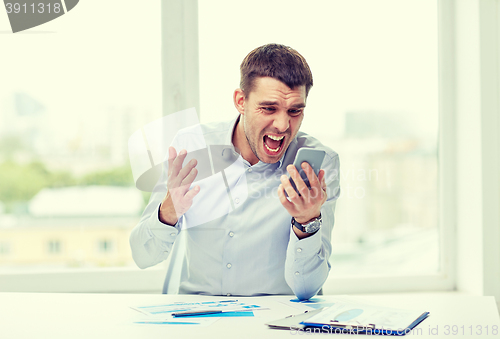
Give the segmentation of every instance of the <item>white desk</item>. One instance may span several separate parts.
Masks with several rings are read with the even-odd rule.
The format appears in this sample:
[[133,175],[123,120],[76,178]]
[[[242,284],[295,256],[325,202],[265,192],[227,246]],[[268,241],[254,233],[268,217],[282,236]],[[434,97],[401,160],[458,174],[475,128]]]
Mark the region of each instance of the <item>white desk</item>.
[[[268,329],[264,323],[293,314],[297,314],[301,311],[280,302],[284,298],[279,296],[246,298],[238,297],[227,298],[262,305],[271,309],[256,312],[257,317],[222,318],[208,327],[201,327],[181,325],[140,325],[131,323],[137,318],[137,312],[128,307],[133,306],[178,301],[201,301],[226,299],[223,297],[214,297],[191,295],[81,294],[0,293],[0,339],[58,339],[83,338],[88,339],[111,338],[135,338],[146,339],[169,338],[269,338],[299,336],[297,332]],[[363,300],[385,306],[429,311],[431,315],[418,326],[423,329],[420,334],[413,333],[414,337],[443,338],[500,338],[500,321],[494,298],[447,294],[427,294],[362,296]],[[459,334],[452,335],[452,325],[457,325]],[[492,326],[497,326],[498,332],[496,336],[491,334]],[[483,335],[475,334],[481,327]],[[488,325],[489,335],[484,334]],[[434,329],[434,334],[429,333],[429,329]],[[302,337],[311,337],[302,332]],[[446,326],[450,333],[446,336]],[[468,327],[472,326],[472,336]],[[333,296],[320,296],[327,299]],[[464,325],[465,334],[461,334]]]

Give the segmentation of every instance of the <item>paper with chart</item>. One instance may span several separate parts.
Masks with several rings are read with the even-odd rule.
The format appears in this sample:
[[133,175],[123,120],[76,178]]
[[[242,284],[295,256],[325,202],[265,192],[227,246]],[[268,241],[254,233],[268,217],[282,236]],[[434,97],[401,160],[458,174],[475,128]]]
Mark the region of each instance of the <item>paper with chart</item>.
[[[179,302],[154,305],[147,305],[131,307],[131,308],[147,315],[170,315],[176,312],[190,311],[211,310],[211,309],[220,310],[225,313],[234,312],[248,312],[252,314],[252,311],[257,310],[261,310],[268,309],[254,304],[248,304],[234,300],[227,301],[224,300],[220,301],[194,302]],[[217,315],[220,317],[224,315]]]
[[[224,300],[220,301],[194,302],[180,302],[152,305],[145,305],[130,307],[141,313],[142,317],[137,319],[134,323],[141,324],[158,324],[173,325],[177,324],[196,325],[205,325],[210,324],[222,317],[254,317],[253,311],[267,309],[258,305],[239,302],[236,300]],[[183,312],[212,311],[222,311],[218,313],[197,315],[178,317],[174,317],[172,313]]]
[[215,322],[220,318],[213,317],[209,318],[193,318],[189,317],[183,318],[177,318],[162,316],[152,316],[140,315],[134,318],[132,322],[133,324],[144,325],[172,325],[176,326],[180,325],[187,326],[191,325],[194,326],[208,326]]
[[308,310],[319,309],[329,307],[340,301],[345,302],[350,302],[354,303],[358,301],[357,298],[346,295],[337,295],[333,297],[316,296],[305,300],[303,300],[296,298],[283,297],[280,301],[282,303],[297,309],[303,312]]
[[370,325],[375,325],[375,328],[380,329],[380,328],[393,330],[406,329],[426,312],[418,311],[396,309],[355,302],[336,301],[334,305],[327,308],[318,314],[306,320],[306,324],[328,324],[334,327],[336,323],[350,324],[351,326],[366,327]]

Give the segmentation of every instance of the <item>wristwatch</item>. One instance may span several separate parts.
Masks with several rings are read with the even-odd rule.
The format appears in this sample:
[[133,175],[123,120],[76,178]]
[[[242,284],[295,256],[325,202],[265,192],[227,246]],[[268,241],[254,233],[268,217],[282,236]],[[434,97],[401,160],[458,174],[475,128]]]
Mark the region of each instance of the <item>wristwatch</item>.
[[321,213],[320,216],[310,220],[307,224],[302,224],[296,221],[294,217],[292,217],[292,226],[294,226],[297,228],[301,231],[307,233],[314,233],[319,230],[322,224],[322,223]]

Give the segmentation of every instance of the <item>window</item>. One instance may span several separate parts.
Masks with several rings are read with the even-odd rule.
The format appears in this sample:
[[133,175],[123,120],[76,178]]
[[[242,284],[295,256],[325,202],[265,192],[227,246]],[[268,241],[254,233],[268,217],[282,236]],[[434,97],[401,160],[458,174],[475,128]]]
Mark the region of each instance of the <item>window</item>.
[[[232,102],[232,93],[239,84],[239,65],[247,53],[255,47],[271,42],[283,43],[297,49],[308,61],[313,73],[315,83],[309,95],[302,130],[316,137],[339,154],[341,166],[341,194],[336,207],[336,222],[332,237],[333,246],[331,279],[353,276],[421,275],[441,273],[438,216],[438,52],[437,1],[356,0],[340,2],[324,1],[307,3],[288,1],[257,1],[248,6],[227,1],[199,2],[200,80],[200,116],[202,122],[233,119],[237,113]],[[257,25],[253,18],[263,18],[262,7],[270,14],[264,25]],[[213,20],[217,13],[224,13],[224,20]]]
[[[201,122],[232,119],[236,114],[230,95],[239,82],[238,65],[251,48],[270,42],[280,42],[294,47],[306,57],[315,75],[315,85],[310,95],[303,130],[316,136],[341,155],[343,197],[338,201],[332,260],[332,280],[351,275],[370,274],[370,281],[386,281],[393,285],[393,279],[373,279],[374,274],[409,274],[411,265],[401,264],[396,272],[373,270],[370,266],[391,258],[390,251],[410,240],[412,246],[404,246],[406,263],[411,263],[420,240],[427,250],[427,256],[416,273],[442,271],[437,256],[443,257],[443,244],[452,245],[453,238],[442,237],[437,241],[438,214],[427,200],[437,200],[438,191],[425,191],[424,187],[435,187],[433,173],[438,173],[436,133],[449,125],[437,126],[437,52],[436,1],[366,1],[341,2],[319,1],[305,5],[302,1],[258,1],[244,8],[245,16],[241,16],[236,3],[227,1],[199,1],[199,29]],[[28,200],[12,193],[18,192],[31,196],[45,188],[68,188],[91,172],[93,184],[101,182],[107,172],[125,165],[121,142],[114,142],[160,116],[160,4],[138,7],[133,2],[115,1],[89,3],[85,12],[77,16],[78,6],[64,17],[32,30],[42,32],[35,34],[23,33],[4,43],[5,54],[0,69],[4,81],[0,97],[0,173],[19,176],[17,189],[12,191],[5,180],[0,180],[0,243],[13,229],[18,231],[35,221],[41,227],[56,221],[79,236],[100,228],[98,223],[113,224],[110,220],[118,221],[114,231],[133,227],[139,215],[121,217],[88,213],[84,215],[39,215],[31,220]],[[164,275],[150,270],[142,271],[140,279],[115,275],[109,270],[85,272],[86,281],[55,273],[50,291],[151,291],[151,282],[160,288]],[[83,245],[85,250],[76,249],[66,267],[83,267],[102,264],[87,259],[89,249],[94,250],[104,234],[95,234]],[[25,276],[3,275],[2,290],[17,290],[20,281],[26,282]],[[272,14],[262,31],[253,18],[263,16],[261,8]],[[351,279],[349,293],[364,284],[359,290],[366,291],[366,279]],[[412,173],[423,173],[427,168],[431,173],[421,187]],[[402,289],[419,289],[423,286],[412,276]],[[38,124],[52,126],[48,138],[41,138]],[[419,140],[402,140],[398,137],[416,129]],[[128,249],[127,244],[115,234],[114,250]],[[439,2],[449,4],[439,19],[455,17],[448,0]],[[45,184],[27,187],[27,173]],[[14,267],[0,260],[0,272],[11,272]],[[40,55],[36,61],[27,48],[39,46]],[[103,265],[128,267],[130,256],[117,265],[108,261]],[[387,209],[383,199],[399,204],[396,210]],[[42,166],[33,160],[33,149],[41,155]],[[0,17],[0,30],[9,31],[7,21]],[[28,238],[42,248],[45,244],[34,235]],[[57,180],[44,178],[48,170],[57,174]],[[60,112],[48,120],[48,111],[57,107]],[[40,290],[40,284],[34,284],[19,290]],[[363,269],[352,270],[350,263],[363,264]],[[373,227],[369,237],[363,230],[362,225]],[[13,113],[18,106],[29,115]],[[11,246],[11,253],[19,253],[17,244]],[[378,228],[373,225],[393,225],[390,229]],[[408,191],[416,194],[398,201]],[[124,287],[126,281],[134,281],[134,286]],[[443,59],[448,66],[451,51]],[[430,288],[444,288],[439,284],[429,284]],[[400,103],[388,108],[385,102]],[[36,67],[35,62],[53,67]],[[124,120],[131,123],[126,133]],[[93,279],[104,285],[88,284]],[[73,245],[64,241],[64,250]],[[439,226],[453,222],[440,220]],[[113,15],[119,6],[121,16]],[[113,27],[106,19],[113,16]],[[381,140],[387,133],[392,140]],[[56,59],[55,47],[61,47]],[[446,36],[445,48],[451,36]],[[381,153],[380,148],[393,153]],[[74,76],[68,69],[78,71]]]
[[[65,269],[112,267],[135,268],[127,243],[130,231],[136,224],[148,198],[135,188],[129,164],[127,142],[130,135],[144,125],[161,116],[161,39],[160,1],[139,7],[134,1],[111,0],[106,2],[94,1],[79,4],[64,16],[29,30],[9,35],[3,34],[2,43],[3,56],[0,71],[2,82],[0,95],[0,216],[0,257],[15,247],[18,254],[0,262],[0,272],[31,272],[54,268]],[[0,11],[0,31],[10,31],[9,21],[4,11]],[[113,257],[103,260],[96,253],[113,253]],[[4,240],[7,236],[11,239],[8,246]]]

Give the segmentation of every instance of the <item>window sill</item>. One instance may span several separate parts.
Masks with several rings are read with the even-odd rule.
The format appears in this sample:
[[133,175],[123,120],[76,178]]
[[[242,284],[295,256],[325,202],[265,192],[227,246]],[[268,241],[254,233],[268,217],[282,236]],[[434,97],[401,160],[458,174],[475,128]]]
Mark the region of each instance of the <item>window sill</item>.
[[3,273],[0,277],[0,292],[39,292],[66,293],[70,292],[83,293],[161,293],[166,270],[160,265],[143,270],[136,268],[113,268],[91,269],[70,269],[23,273]]

